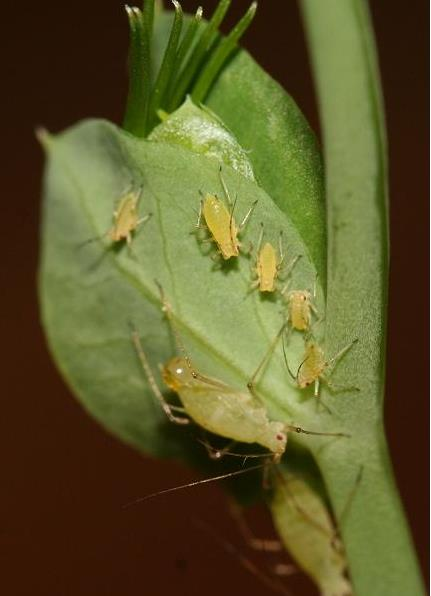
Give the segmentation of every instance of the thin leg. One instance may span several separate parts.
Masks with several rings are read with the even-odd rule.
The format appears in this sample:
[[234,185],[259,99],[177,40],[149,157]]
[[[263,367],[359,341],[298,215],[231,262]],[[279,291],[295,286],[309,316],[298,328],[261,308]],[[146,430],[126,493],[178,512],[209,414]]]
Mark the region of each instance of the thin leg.
[[251,548],[255,550],[274,553],[282,551],[283,547],[279,540],[263,539],[258,538],[254,535],[245,519],[241,509],[234,501],[229,501],[229,512],[235,521],[244,540]]
[[145,224],[152,216],[154,214],[150,213],[145,216],[139,219],[136,223],[136,228],[141,225]]
[[283,324],[283,325],[271,343],[266,353],[251,377],[248,382],[247,386],[251,394],[258,399],[259,399],[255,389],[255,382],[258,375],[263,368],[274,351],[280,338],[282,335],[287,324]]
[[356,338],[343,348],[337,353],[331,359],[327,361],[327,366],[331,366],[332,365],[338,360],[343,357],[346,352],[356,343],[358,342],[358,339]]
[[159,402],[163,410],[166,414],[169,420],[174,423],[183,425],[191,423],[190,422],[189,418],[175,416],[172,412],[172,407],[167,403],[156,382],[145,354],[138,334],[136,330],[132,330],[132,340],[151,389],[152,389],[153,393]]
[[360,388],[356,386],[352,385],[339,385],[332,382],[327,376],[321,375],[321,379],[325,382],[329,389],[334,393],[350,392],[353,391],[359,392]]
[[256,250],[256,256],[258,256],[260,251],[263,239],[264,231],[264,225],[261,221],[261,230],[259,236],[258,242]]
[[231,449],[236,443],[236,441],[230,441],[225,447],[221,449],[217,449],[205,441],[198,441],[203,444],[207,451],[209,458],[215,460],[221,460],[224,456],[228,455]]
[[238,228],[239,233],[245,226],[252,213],[256,206],[258,202],[258,200],[256,200],[251,206],[240,224]]
[[282,266],[284,261],[285,257],[283,250],[283,245],[282,241],[283,233],[284,232],[280,231],[279,238],[279,262],[277,266],[277,269],[281,269]]
[[222,168],[220,165],[219,171],[219,175],[224,194],[227,199],[228,203],[230,206],[234,205],[231,198],[226,184],[222,175]]

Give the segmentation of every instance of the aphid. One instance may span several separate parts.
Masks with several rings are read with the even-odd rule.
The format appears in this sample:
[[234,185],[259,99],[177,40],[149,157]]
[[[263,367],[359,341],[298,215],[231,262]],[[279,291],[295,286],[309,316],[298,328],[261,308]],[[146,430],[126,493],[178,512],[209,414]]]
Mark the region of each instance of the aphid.
[[120,200],[117,207],[113,213],[113,218],[114,222],[112,227],[106,234],[112,242],[116,243],[125,240],[130,248],[132,241],[132,235],[137,229],[142,224],[149,220],[152,215],[152,213],[140,218],[138,212],[138,205],[140,198],[142,188],[138,191],[130,191],[123,195]]
[[150,213],[140,219],[138,212],[138,205],[140,200],[142,189],[135,191],[128,191],[121,196],[113,213],[113,225],[106,233],[101,236],[89,239],[82,244],[82,246],[108,236],[110,242],[117,243],[125,239],[130,250],[132,244],[133,234],[137,229],[141,225],[148,221],[153,215]]
[[[228,190],[221,173],[220,168],[220,178],[223,190],[229,205],[229,210],[226,206],[224,202],[215,195],[210,194],[206,194],[201,201],[196,228],[207,228],[211,236],[210,240],[216,243],[220,255],[226,260],[239,255],[241,244],[238,237],[246,224],[258,201],[255,201],[252,205],[238,227],[233,216],[236,200],[232,202]],[[202,216],[206,224],[202,226]]]
[[[266,410],[257,396],[253,385],[258,371],[256,371],[248,385],[249,391],[241,391],[232,387],[217,379],[203,375],[194,368],[186,352],[181,339],[173,323],[173,315],[162,294],[163,309],[171,326],[179,350],[182,354],[171,359],[162,368],[162,377],[166,385],[178,395],[182,404],[182,408],[174,408],[167,403],[155,380],[137,332],[133,331],[132,338],[151,388],[171,421],[183,424],[187,423],[190,418],[204,429],[217,435],[236,441],[246,443],[257,443],[270,451],[275,462],[279,460],[286,449],[287,435],[290,432],[336,437],[347,436],[342,433],[330,433],[309,431],[297,426],[269,420]],[[183,414],[180,418],[173,414],[173,410],[180,410]],[[279,340],[283,328],[277,336]]]
[[294,290],[287,293],[288,313],[288,321],[293,329],[300,331],[308,331],[310,327],[312,312],[317,315],[317,311],[312,301],[312,294],[307,290]]
[[[274,292],[276,289],[276,282],[281,277],[281,273],[285,257],[283,253],[282,238],[282,232],[280,232],[279,239],[279,253],[277,257],[275,247],[269,242],[265,242],[262,247],[264,229],[261,223],[261,230],[256,251],[256,257],[252,275],[257,278],[251,283],[251,289],[258,288],[260,292]],[[284,277],[289,273],[300,256],[296,256],[286,268],[284,272]]]
[[[287,367],[291,375],[300,389],[304,389],[314,383],[314,396],[319,398],[320,386],[320,382],[323,381],[331,388],[336,389],[336,387],[329,379],[327,373],[325,376],[325,371],[336,363],[358,340],[356,338],[343,348],[334,356],[330,359],[326,361],[324,351],[314,339],[308,339],[306,342],[304,355],[302,361],[297,370],[296,375],[292,374],[288,364],[283,342],[283,350]],[[356,387],[352,387],[350,389],[358,390]]]
[[347,564],[344,549],[333,521],[325,503],[318,493],[303,479],[296,475],[287,474],[283,471],[277,470],[273,496],[270,507],[273,519],[279,535],[286,549],[298,565],[319,587],[322,596],[349,596],[353,594],[352,587],[346,576]]

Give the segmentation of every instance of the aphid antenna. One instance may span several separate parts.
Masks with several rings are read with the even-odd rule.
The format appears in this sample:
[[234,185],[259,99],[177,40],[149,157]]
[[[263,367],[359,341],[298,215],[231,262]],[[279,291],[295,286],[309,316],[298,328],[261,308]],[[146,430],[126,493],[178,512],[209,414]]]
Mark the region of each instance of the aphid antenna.
[[124,505],[123,504],[123,509],[128,508],[137,504],[151,499],[161,495],[170,493],[189,488],[222,480],[251,472],[251,471],[264,468],[266,464],[261,464],[247,468],[234,471],[217,476],[195,481],[182,485],[166,489],[149,494],[134,500]]
[[336,521],[337,523],[337,534],[339,534],[339,531],[342,526],[347,515],[350,510],[352,503],[358,489],[363,477],[364,469],[364,464],[361,464],[352,487],[345,502],[342,510]]
[[176,416],[172,413],[172,409],[177,410],[179,409],[176,407],[172,408],[166,401],[155,380],[151,367],[144,351],[140,340],[138,331],[131,321],[128,322],[131,329],[132,340],[137,354],[143,369],[147,378],[148,383],[153,393],[170,421],[177,424],[185,425],[190,423],[190,419],[183,416]]
[[275,592],[287,596],[294,596],[277,578],[273,578],[257,567],[255,564],[230,542],[223,538],[208,524],[199,518],[195,517],[191,519],[195,526],[202,530],[210,536],[229,554],[237,559],[243,567],[269,588]]
[[287,357],[286,350],[284,334],[282,337],[282,345],[283,355],[286,367],[290,376],[291,376],[292,380],[297,380],[297,375],[295,378],[295,376],[291,370],[289,364]]

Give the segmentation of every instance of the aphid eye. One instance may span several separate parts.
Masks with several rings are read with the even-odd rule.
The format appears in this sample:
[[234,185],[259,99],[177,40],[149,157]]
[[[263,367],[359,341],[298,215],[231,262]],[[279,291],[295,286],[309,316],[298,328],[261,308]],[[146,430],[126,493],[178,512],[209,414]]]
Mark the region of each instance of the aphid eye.
[[191,371],[193,372],[191,373],[193,378],[196,379],[198,378],[198,376],[196,372],[195,371]]
[[281,434],[277,434],[276,436],[277,440],[281,440],[280,441],[284,439],[284,436]]

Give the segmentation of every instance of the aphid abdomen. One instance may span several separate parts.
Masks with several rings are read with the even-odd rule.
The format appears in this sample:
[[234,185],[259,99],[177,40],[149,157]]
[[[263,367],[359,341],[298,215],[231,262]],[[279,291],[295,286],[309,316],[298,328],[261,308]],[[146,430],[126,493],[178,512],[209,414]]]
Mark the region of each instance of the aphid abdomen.
[[219,249],[224,259],[228,259],[239,255],[239,246],[237,238],[237,229],[233,218],[222,201],[213,195],[206,195],[203,202],[202,210],[205,222]]
[[271,422],[267,419],[266,411],[260,405],[256,406],[253,399],[249,394],[213,388],[208,385],[197,385],[178,389],[178,394],[187,413],[198,425],[213,433],[239,442],[250,443],[257,443],[267,448],[272,452],[281,453],[285,450],[286,437],[283,423]]
[[277,274],[277,260],[274,248],[270,243],[265,243],[265,244],[260,252],[258,257],[257,270],[259,281],[259,288],[261,292],[273,292],[275,289],[275,281]]

